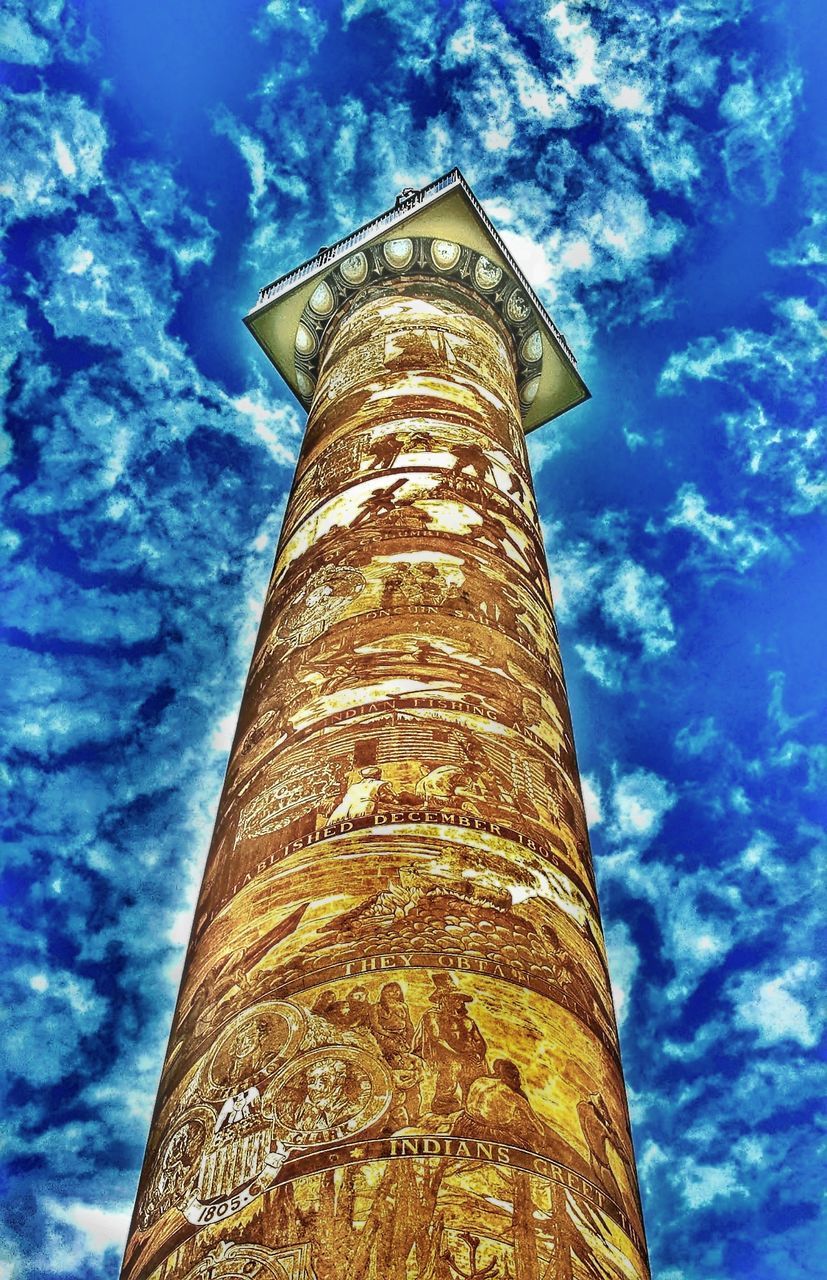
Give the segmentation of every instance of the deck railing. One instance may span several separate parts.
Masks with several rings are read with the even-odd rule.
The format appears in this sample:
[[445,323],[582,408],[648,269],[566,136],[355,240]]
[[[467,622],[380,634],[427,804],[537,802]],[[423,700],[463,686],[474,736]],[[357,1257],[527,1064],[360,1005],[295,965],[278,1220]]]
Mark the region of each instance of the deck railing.
[[510,253],[458,168],[453,168],[450,172],[417,191],[406,190],[398,196],[394,208],[378,216],[331,246],[323,246],[313,258],[272,282],[260,290],[255,310],[289,292],[303,281],[331,263],[349,255],[362,244],[404,219],[417,207],[428,203],[450,187],[461,188],[497,245],[514,277],[519,281],[535,308],[573,364],[577,361],[563,334],[554,323]]

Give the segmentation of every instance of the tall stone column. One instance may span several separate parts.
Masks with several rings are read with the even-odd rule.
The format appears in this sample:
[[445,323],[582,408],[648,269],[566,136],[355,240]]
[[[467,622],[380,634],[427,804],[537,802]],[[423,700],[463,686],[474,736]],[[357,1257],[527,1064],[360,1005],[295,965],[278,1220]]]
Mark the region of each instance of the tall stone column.
[[525,450],[523,422],[543,344],[524,291],[503,266],[465,245],[432,236],[396,235],[351,253],[316,281],[295,329],[296,361],[312,403],[203,882],[123,1270],[129,1280],[276,1278],[283,1280],[552,1280],[647,1277],[643,1231],[609,981],[544,554]]

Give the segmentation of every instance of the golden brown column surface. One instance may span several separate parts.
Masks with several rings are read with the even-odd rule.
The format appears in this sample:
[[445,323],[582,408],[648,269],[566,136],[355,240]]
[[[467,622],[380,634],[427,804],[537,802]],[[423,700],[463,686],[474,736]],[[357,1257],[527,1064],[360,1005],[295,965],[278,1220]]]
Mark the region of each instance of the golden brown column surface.
[[[404,274],[377,280],[335,308],[331,284],[318,284],[298,345],[317,361],[318,379],[203,882],[123,1272],[124,1277],[309,1280],[553,1280],[645,1277],[648,1273],[617,1036],[548,580],[521,424],[518,378],[540,337],[518,352],[510,327],[475,280],[419,274],[413,266]],[[364,255],[354,254],[340,269],[358,277]],[[412,242],[395,239],[382,252],[400,257]]]

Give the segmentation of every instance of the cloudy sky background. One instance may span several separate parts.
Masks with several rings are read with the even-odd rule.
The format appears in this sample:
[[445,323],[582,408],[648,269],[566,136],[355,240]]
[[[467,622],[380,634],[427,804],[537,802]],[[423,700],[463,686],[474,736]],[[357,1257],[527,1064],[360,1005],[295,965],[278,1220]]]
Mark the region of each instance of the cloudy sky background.
[[809,1280],[819,1274],[827,1242],[818,1204],[824,1164],[815,1112],[822,1089],[824,938],[817,933],[826,748],[819,743],[824,645],[823,331],[818,312],[827,255],[823,149],[825,27],[821,0],[466,1],[6,0],[0,19],[0,214],[5,232],[0,344],[3,645],[2,708],[6,790],[4,1056],[9,1079],[0,1205],[0,1278],[113,1278],[118,1269],[195,895],[303,418],[239,322],[259,287],[390,205],[396,192],[459,165],[575,350],[595,399],[531,438],[612,960],[655,1280]]

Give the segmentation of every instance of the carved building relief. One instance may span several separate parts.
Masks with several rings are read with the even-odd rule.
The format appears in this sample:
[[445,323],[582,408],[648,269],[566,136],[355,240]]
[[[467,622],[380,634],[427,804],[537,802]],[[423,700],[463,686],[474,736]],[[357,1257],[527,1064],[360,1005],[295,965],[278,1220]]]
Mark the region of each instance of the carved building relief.
[[617,1034],[547,569],[520,423],[540,354],[526,297],[502,269],[471,249],[421,238],[388,242],[348,258],[318,284],[299,323],[295,352],[312,407],[242,706],[197,911],[123,1271],[128,1280],[252,1276],[294,1280],[442,1280],[469,1278],[632,1280],[648,1272]]

